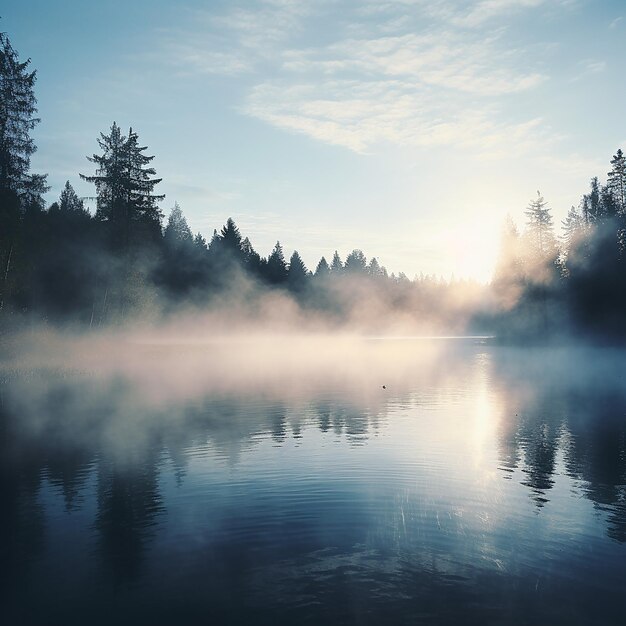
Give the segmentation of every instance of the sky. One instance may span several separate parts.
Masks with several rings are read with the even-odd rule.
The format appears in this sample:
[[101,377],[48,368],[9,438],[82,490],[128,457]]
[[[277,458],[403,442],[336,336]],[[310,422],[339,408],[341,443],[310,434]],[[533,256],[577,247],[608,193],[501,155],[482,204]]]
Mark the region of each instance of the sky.
[[40,123],[33,133],[39,149],[32,159],[32,171],[48,173],[51,203],[68,179],[82,197],[96,193],[78,175],[94,173],[85,156],[100,152],[96,140],[115,121],[124,129],[133,128],[154,159],[165,216],[178,201],[193,231],[208,237],[231,216],[261,255],[267,255],[279,239],[288,257],[296,248],[310,269],[337,249],[343,258],[355,247],[380,261],[391,272],[489,280],[498,252],[499,234],[507,214],[523,227],[525,208],[539,190],[551,206],[557,230],[569,207],[578,203],[593,175],[604,181],[614,152],[626,146],[626,4],[624,0],[199,0],[110,0],[98,3],[75,0],[0,0],[0,23],[22,60],[30,57],[35,70]]

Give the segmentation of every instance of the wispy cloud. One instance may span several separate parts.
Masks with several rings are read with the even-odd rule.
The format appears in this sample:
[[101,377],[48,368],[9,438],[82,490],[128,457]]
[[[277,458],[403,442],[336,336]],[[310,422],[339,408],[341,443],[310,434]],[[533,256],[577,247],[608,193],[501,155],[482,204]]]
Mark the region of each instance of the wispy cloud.
[[282,83],[260,85],[255,87],[245,108],[247,113],[275,125],[331,144],[345,146],[357,152],[367,152],[379,143],[391,143],[399,145],[433,146],[455,144],[459,146],[472,146],[484,152],[496,151],[505,144],[517,141],[518,147],[529,142],[540,133],[541,120],[533,119],[517,124],[496,122],[493,109],[464,109],[455,101],[439,102],[439,94],[416,90],[412,84],[398,81],[386,81],[365,83],[347,80],[290,86]]
[[[362,74],[364,80],[371,76],[410,79],[419,84],[436,86],[479,95],[499,95],[532,89],[547,78],[538,72],[530,73],[516,71],[501,64],[494,65],[493,59],[497,52],[497,36],[478,41],[469,40],[452,31],[417,34],[411,33],[399,36],[343,41],[323,49],[295,50],[284,52],[283,69],[304,73],[316,72],[325,75],[336,75],[354,72]],[[514,52],[508,51],[501,54],[513,58]]]
[[578,66],[579,71],[569,82],[576,82],[593,75],[604,73],[607,68],[607,63],[602,60],[587,59],[580,62]]
[[[203,25],[181,43],[171,43],[172,56],[180,65],[199,73],[245,75],[247,95],[238,110],[275,126],[360,152],[368,152],[381,142],[422,146],[456,144],[472,145],[484,154],[495,152],[497,144],[519,141],[518,149],[547,134],[537,116],[512,120],[506,116],[507,97],[531,91],[549,79],[541,66],[530,63],[525,50],[516,48],[507,37],[507,18],[513,13],[564,4],[568,0],[482,0],[471,2],[456,0],[390,0],[386,2],[323,0],[317,4],[299,0],[263,0],[252,6],[235,4],[223,14],[199,13],[193,23]],[[327,31],[320,31],[320,23],[328,24]]]
[[468,12],[456,16],[455,22],[464,26],[475,27],[481,26],[487,22],[506,15],[510,15],[521,10],[535,8],[545,4],[549,1],[547,0],[483,0],[472,5]]

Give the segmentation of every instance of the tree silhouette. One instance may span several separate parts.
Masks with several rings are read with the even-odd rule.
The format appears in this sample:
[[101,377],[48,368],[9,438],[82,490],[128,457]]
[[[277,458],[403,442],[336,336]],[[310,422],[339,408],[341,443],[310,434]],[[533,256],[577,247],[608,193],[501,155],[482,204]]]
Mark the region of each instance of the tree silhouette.
[[122,135],[119,126],[114,122],[108,135],[101,133],[98,143],[102,151],[101,155],[95,154],[87,159],[97,166],[94,176],[80,175],[85,181],[95,184],[97,193],[97,207],[96,218],[110,225],[113,245],[128,251],[135,239],[153,239],[160,226],[162,215],[157,203],[164,199],[164,195],[153,194],[154,188],[162,179],[152,178],[156,175],[155,168],[147,166],[155,157],[143,154],[147,147],[139,145],[137,133],[130,128],[128,138]]
[[58,207],[61,212],[76,213],[88,214],[88,211],[85,209],[83,200],[79,198],[69,181],[66,181],[64,188],[60,195],[58,203]]
[[584,222],[583,217],[573,205],[568,212],[566,219],[562,220],[563,240],[567,249],[569,249],[577,236],[584,226]]
[[383,267],[382,269],[376,257],[373,257],[367,267],[367,272],[371,277],[375,278],[379,278],[384,276]]
[[0,34],[0,94],[1,98],[0,115],[0,191],[3,200],[9,191],[28,202],[37,198],[47,190],[45,182],[46,176],[30,174],[30,157],[37,150],[30,133],[40,120],[35,117],[37,101],[33,91],[36,78],[36,71],[28,72],[29,59],[21,63],[5,32]]
[[30,173],[30,157],[37,150],[30,133],[39,121],[35,116],[37,99],[34,94],[36,71],[29,72],[30,59],[21,63],[6,34],[0,32],[0,313],[11,293],[25,290],[24,277],[17,274],[16,269],[30,265],[31,250],[24,245],[27,241],[20,222],[26,211],[32,214],[41,210],[43,204],[41,195],[47,191],[46,176]]
[[346,273],[357,274],[364,274],[366,270],[367,262],[366,258],[363,252],[359,249],[355,249],[347,256],[345,264],[344,269]]
[[194,236],[193,242],[197,249],[198,249],[204,252],[208,252],[208,247],[207,242],[203,235],[199,232]]
[[275,246],[267,261],[266,273],[268,281],[272,284],[279,284],[284,283],[287,279],[288,271],[284,256],[283,249],[279,241],[278,240]]
[[241,248],[243,255],[245,268],[252,275],[256,277],[261,276],[264,265],[263,261],[258,253],[254,249],[248,237],[246,237],[241,244]]
[[314,274],[316,278],[325,278],[329,276],[330,272],[330,268],[324,256],[322,256],[317,266]]
[[294,251],[290,259],[287,275],[287,280],[290,288],[295,291],[300,291],[306,286],[306,282],[309,276],[309,273],[305,265],[298,252]]
[[553,232],[552,216],[545,200],[538,190],[536,199],[531,201],[525,212],[527,219],[527,228],[526,235],[529,242],[529,250],[532,256],[542,260],[554,253],[556,243]]
[[240,232],[233,219],[229,217],[226,223],[220,233],[220,248],[226,253],[232,256],[233,259],[242,260],[242,237]]
[[172,209],[169,216],[167,225],[164,232],[164,241],[167,247],[174,248],[178,248],[184,245],[190,245],[194,239],[191,231],[179,205],[176,202]]
[[612,168],[608,175],[607,186],[611,193],[617,208],[617,212],[622,213],[626,212],[626,158],[620,148],[611,161]]
[[343,264],[337,250],[335,250],[332,260],[330,269],[332,274],[337,275],[341,274],[343,271]]

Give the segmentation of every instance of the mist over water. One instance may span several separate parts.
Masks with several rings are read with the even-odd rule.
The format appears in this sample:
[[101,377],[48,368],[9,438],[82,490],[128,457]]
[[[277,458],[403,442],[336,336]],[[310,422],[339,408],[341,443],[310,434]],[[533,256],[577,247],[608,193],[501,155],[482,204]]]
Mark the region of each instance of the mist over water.
[[437,623],[622,623],[622,593],[626,580],[626,403],[623,353],[609,349],[517,349],[498,346],[485,339],[361,338],[343,335],[246,334],[221,337],[146,332],[73,338],[51,333],[31,334],[1,360],[1,394],[2,608],[3,624],[143,622],[228,623],[406,623],[424,619]]

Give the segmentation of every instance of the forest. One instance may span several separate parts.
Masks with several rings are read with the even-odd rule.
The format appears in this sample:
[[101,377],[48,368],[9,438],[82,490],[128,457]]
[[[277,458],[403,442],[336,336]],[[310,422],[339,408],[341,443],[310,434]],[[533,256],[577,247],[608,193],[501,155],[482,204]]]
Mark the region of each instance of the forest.
[[389,274],[376,257],[369,258],[356,248],[343,260],[337,252],[321,258],[314,269],[307,268],[297,250],[287,260],[280,242],[265,256],[256,250],[231,217],[210,235],[192,232],[178,203],[164,216],[164,196],[158,193],[160,179],[151,163],[154,159],[134,128],[124,132],[116,122],[98,136],[97,149],[77,176],[94,185],[96,209],[93,215],[68,181],[57,200],[47,207],[44,195],[49,191],[46,174],[31,173],[31,158],[37,149],[31,133],[37,124],[36,75],[28,60],[21,61],[5,32],[0,34],[0,334],[32,322],[95,328],[145,319],[155,321],[184,310],[238,309],[252,314],[272,296],[275,305],[272,315],[280,322],[281,307],[291,307],[339,328],[348,326],[358,330],[445,333],[492,333],[504,340],[545,341],[573,337],[604,341],[626,340],[624,317],[626,300],[626,158],[621,149],[611,158],[605,183],[595,176],[578,206],[572,206],[557,233],[549,205],[539,192],[528,204],[523,231],[508,217],[503,227],[499,259],[490,284],[420,275],[410,279],[404,274]]

